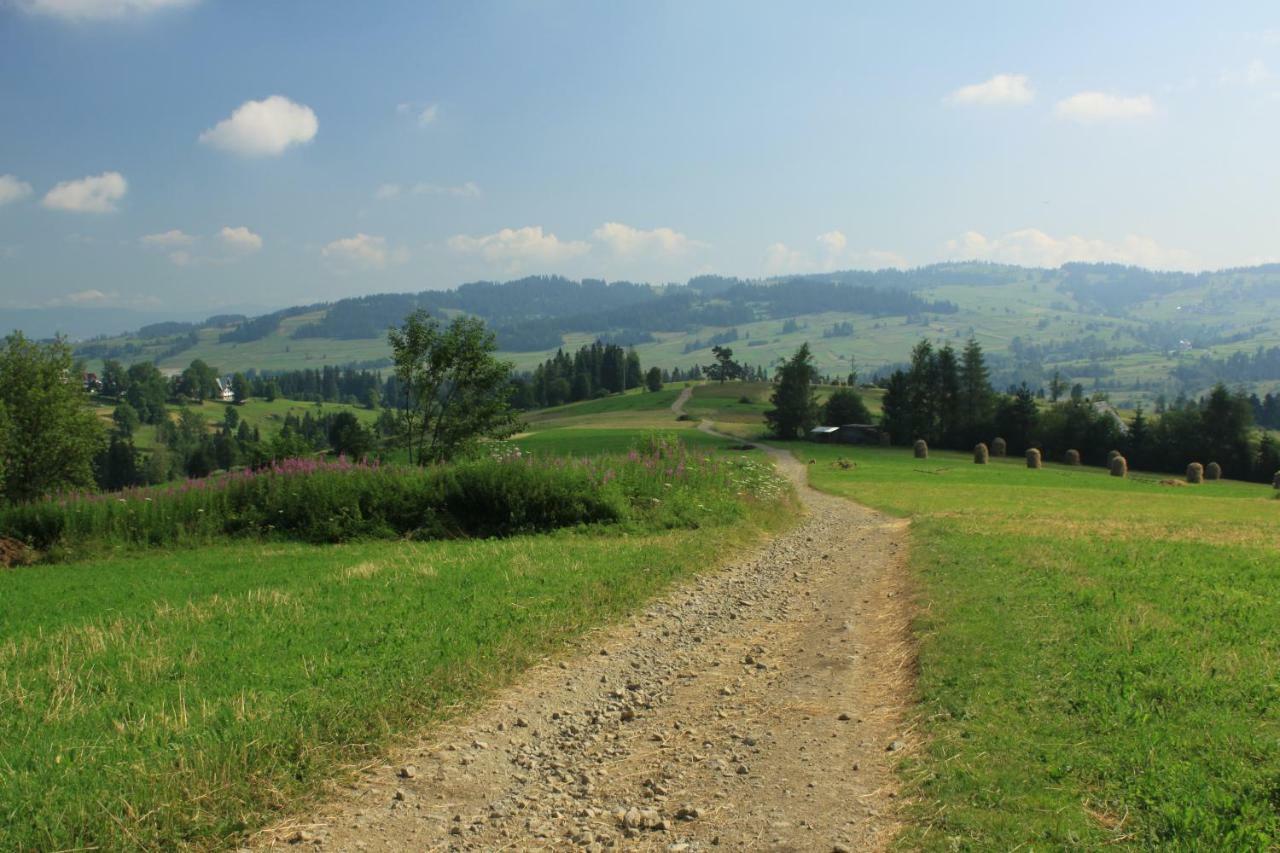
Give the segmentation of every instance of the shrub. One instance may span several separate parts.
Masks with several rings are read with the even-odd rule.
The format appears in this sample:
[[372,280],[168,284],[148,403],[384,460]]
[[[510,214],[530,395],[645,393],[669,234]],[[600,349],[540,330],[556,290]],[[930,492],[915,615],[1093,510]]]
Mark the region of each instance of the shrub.
[[922,439],[917,439],[914,443],[913,448],[914,458],[919,459],[928,459],[928,444]]
[[1026,464],[1029,469],[1040,469],[1042,466],[1042,458],[1041,451],[1036,448],[1031,448],[1026,451],[1025,457],[1026,459]]
[[1127,460],[1121,455],[1117,455],[1110,460],[1109,467],[1111,476],[1124,478],[1127,477]]
[[1198,462],[1194,462],[1187,466],[1186,475],[1186,482],[1196,484],[1202,483],[1204,478],[1204,468],[1202,464]]
[[1070,449],[1065,453],[1065,464],[1072,466],[1081,466],[1081,456],[1078,450]]
[[1211,462],[1205,467],[1204,476],[1206,481],[1217,481],[1222,479],[1222,468],[1220,464],[1216,462]]
[[998,458],[1007,456],[1007,441],[1001,437],[996,437],[991,444],[991,455]]
[[974,449],[974,464],[988,464],[989,451],[986,444],[979,442]]
[[150,546],[204,543],[228,536],[296,539],[316,543],[402,536],[427,539],[460,536],[504,536],[596,524],[628,523],[653,528],[694,527],[736,518],[744,499],[770,499],[780,494],[780,482],[769,465],[745,459],[728,461],[691,453],[676,439],[658,435],[649,437],[626,456],[602,456],[584,460],[540,459],[514,452],[423,468],[305,459],[286,460],[267,468],[167,486],[104,494],[75,495],[0,508],[0,534],[44,552],[75,553],[105,546]]

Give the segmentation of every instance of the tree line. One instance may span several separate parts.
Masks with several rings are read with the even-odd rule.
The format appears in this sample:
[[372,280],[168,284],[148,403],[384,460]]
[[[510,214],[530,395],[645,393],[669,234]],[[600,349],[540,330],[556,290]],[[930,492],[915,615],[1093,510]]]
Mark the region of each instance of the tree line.
[[909,444],[920,438],[935,446],[964,451],[1000,435],[1016,453],[1036,446],[1050,459],[1062,459],[1070,448],[1078,451],[1086,462],[1102,465],[1113,448],[1124,454],[1132,467],[1180,473],[1192,461],[1220,463],[1229,477],[1270,482],[1280,464],[1269,435],[1254,436],[1254,409],[1247,395],[1218,383],[1203,399],[1179,401],[1152,420],[1141,408],[1127,425],[1103,399],[1090,399],[1077,384],[1069,397],[1047,404],[1025,383],[1005,394],[992,389],[982,348],[972,339],[959,354],[948,344],[936,349],[927,339],[914,347],[909,367],[894,371],[884,382],[882,425],[894,444]]

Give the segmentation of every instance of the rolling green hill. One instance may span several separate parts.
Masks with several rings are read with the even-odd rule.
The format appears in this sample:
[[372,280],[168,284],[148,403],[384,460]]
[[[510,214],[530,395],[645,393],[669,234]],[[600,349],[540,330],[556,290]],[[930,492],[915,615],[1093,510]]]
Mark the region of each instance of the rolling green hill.
[[1183,393],[1200,394],[1219,377],[1262,393],[1280,388],[1280,369],[1248,366],[1229,372],[1217,361],[1280,345],[1280,267],[1272,266],[1198,274],[1157,273],[1130,267],[1070,264],[1055,270],[973,263],[939,265],[911,271],[845,272],[755,282],[706,276],[664,287],[549,277],[464,285],[454,290],[377,295],[289,309],[258,318],[222,317],[200,324],[157,324],[136,335],[81,342],[77,351],[92,368],[106,358],[155,361],[161,368],[176,370],[198,357],[222,370],[281,370],[334,365],[384,366],[388,355],[384,330],[418,307],[446,316],[467,313],[482,317],[496,331],[503,354],[520,370],[532,369],[562,346],[573,350],[595,339],[635,346],[644,364],[683,368],[710,363],[712,343],[731,345],[738,360],[767,368],[808,340],[821,372],[841,378],[855,368],[864,378],[904,360],[921,337],[957,343],[974,336],[988,352],[998,387],[1021,382],[1044,386],[1055,371],[1090,392],[1107,391],[1122,405]]

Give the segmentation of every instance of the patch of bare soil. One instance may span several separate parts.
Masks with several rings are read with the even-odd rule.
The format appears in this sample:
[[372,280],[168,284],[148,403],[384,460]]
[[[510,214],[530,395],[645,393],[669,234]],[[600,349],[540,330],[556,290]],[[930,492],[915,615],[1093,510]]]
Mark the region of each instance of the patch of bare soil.
[[912,732],[904,730],[913,677],[914,651],[909,632],[905,523],[806,487],[804,466],[777,452],[778,465],[796,483],[808,510],[802,523],[752,554],[684,584],[625,624],[593,634],[568,658],[535,669],[469,719],[431,731],[425,740],[377,767],[312,814],[260,835],[258,845],[305,844],[333,850],[752,849],[839,851],[883,848],[896,832],[897,761],[914,747]]

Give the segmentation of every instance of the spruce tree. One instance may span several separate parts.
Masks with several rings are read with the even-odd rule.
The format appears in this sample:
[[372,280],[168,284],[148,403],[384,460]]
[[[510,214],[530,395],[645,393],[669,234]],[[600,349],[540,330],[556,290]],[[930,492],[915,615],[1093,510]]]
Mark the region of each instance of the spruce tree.
[[778,371],[771,400],[774,408],[765,413],[765,419],[773,435],[783,439],[793,439],[804,435],[816,424],[818,417],[818,408],[812,384],[817,373],[807,341],[796,352]]

